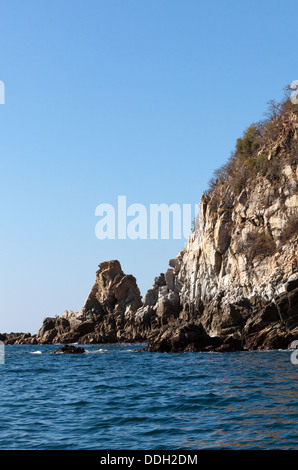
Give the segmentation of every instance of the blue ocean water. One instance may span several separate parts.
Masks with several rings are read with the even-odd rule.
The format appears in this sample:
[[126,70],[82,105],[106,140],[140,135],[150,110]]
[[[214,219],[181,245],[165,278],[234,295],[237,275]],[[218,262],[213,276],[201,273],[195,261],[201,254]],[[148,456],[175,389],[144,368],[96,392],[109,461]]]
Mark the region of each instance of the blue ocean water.
[[150,450],[227,449],[298,449],[298,397],[297,388],[298,366],[290,362],[290,351],[163,354],[133,351],[144,345],[85,345],[88,352],[83,355],[50,354],[58,346],[5,346],[5,364],[0,366],[1,390],[0,413],[0,449],[135,449]]

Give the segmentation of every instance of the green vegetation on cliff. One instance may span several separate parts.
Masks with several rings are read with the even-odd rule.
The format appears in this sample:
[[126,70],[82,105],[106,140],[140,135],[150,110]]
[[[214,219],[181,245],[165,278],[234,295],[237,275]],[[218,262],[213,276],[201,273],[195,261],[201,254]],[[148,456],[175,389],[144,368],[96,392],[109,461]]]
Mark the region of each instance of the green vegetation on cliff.
[[290,99],[287,99],[279,104],[271,101],[267,115],[267,119],[253,124],[248,127],[241,138],[237,139],[236,147],[226,164],[215,170],[213,178],[210,180],[208,189],[205,193],[205,197],[210,199],[219,188],[222,193],[224,185],[235,196],[241,192],[245,187],[256,179],[259,175],[266,178],[272,182],[279,182],[282,176],[282,169],[286,164],[297,165],[298,161],[298,142],[297,138],[298,120],[298,105],[293,105]]
[[[269,200],[259,201],[265,207],[271,204],[277,198],[283,198],[286,190],[292,194],[298,194],[298,184],[296,187],[286,188],[286,178],[284,172],[285,167],[290,166],[296,173],[298,160],[298,105],[294,105],[288,97],[279,104],[272,100],[269,104],[269,109],[264,120],[250,125],[244,132],[242,137],[237,140],[235,148],[226,164],[215,170],[214,174],[209,183],[209,187],[203,196],[203,201],[207,202],[214,213],[227,211],[231,211],[239,199],[240,193],[249,193],[257,184],[264,183],[269,184],[271,188]],[[260,252],[266,255],[272,255],[277,247],[269,233],[254,233],[247,242],[251,249],[251,257]],[[298,233],[298,226],[297,213],[292,213],[280,236],[280,241],[285,242]]]

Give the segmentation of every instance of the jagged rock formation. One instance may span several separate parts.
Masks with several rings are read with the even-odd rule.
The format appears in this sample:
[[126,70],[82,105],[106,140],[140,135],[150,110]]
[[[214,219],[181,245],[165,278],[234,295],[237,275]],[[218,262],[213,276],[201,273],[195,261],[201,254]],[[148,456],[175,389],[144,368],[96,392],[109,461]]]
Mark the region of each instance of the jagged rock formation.
[[125,275],[122,270],[119,261],[114,260],[101,263],[96,274],[96,281],[82,309],[78,312],[67,311],[61,316],[54,318],[46,318],[42,327],[36,335],[37,342],[42,343],[68,343],[72,342],[89,343],[110,343],[120,341],[131,341],[136,340],[136,336],[130,326],[130,320],[138,309],[142,304],[140,292],[137,286],[135,278],[131,275]]
[[27,333],[15,333],[11,332],[13,333],[8,333],[0,334],[0,341],[1,341],[5,344],[38,344],[37,339],[36,341],[35,335],[32,336],[29,332]]
[[287,348],[294,339],[298,339],[298,117],[298,109],[288,101],[282,105],[282,111],[268,122],[251,126],[242,138],[237,141],[236,151],[226,166],[218,171],[211,188],[202,198],[194,230],[182,252],[174,259],[170,260],[170,266],[166,273],[159,276],[144,297],[143,304],[134,276],[124,274],[118,261],[108,261],[100,264],[96,276],[96,281],[81,311],[76,313],[69,311],[56,318],[46,318],[37,335],[23,334],[1,335],[0,340],[9,343],[102,343],[124,341],[148,341],[146,350],[163,352],[200,351],[236,351],[246,349],[264,349]]

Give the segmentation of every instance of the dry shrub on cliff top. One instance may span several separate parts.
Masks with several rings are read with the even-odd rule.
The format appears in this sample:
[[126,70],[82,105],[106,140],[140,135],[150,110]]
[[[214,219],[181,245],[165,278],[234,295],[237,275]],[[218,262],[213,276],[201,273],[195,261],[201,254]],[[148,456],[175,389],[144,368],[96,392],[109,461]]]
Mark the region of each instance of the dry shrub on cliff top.
[[212,179],[210,180],[208,189],[204,194],[205,199],[212,202],[213,209],[216,210],[219,204],[225,203],[225,197],[232,194],[235,198],[243,189],[254,185],[258,177],[266,178],[272,185],[277,187],[282,178],[282,170],[286,164],[297,166],[298,160],[297,126],[298,120],[298,106],[293,104],[288,97],[283,102],[279,103],[272,101],[269,104],[269,111],[265,120],[253,124],[247,128],[242,137],[237,140],[235,150],[232,154],[227,163],[215,171]]

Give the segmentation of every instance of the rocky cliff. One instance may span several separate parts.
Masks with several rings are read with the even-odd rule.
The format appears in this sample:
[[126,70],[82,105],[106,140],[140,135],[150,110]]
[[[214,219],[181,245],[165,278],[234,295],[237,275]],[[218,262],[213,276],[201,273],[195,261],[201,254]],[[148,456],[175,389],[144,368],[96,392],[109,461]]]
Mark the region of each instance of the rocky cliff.
[[167,272],[158,276],[142,300],[134,276],[124,274],[118,261],[109,261],[100,264],[96,276],[96,281],[81,311],[76,313],[67,311],[61,316],[54,318],[46,318],[37,335],[2,335],[1,340],[13,343],[66,343],[70,342],[91,343],[148,341],[147,351],[191,351],[214,350],[221,351],[264,348],[287,348],[293,340],[298,338],[298,171],[298,109],[287,100],[269,120],[251,126],[237,142],[236,150],[226,165],[217,171],[209,190],[203,195],[194,229],[183,251],[170,261]]
[[288,347],[293,338],[298,337],[298,174],[297,164],[298,117],[296,108],[288,101],[281,106],[279,113],[266,122],[251,126],[237,142],[236,150],[227,164],[216,173],[216,179],[212,181],[210,190],[203,196],[194,230],[182,252],[170,262],[170,269],[147,294],[144,300],[143,312],[153,311],[161,320],[162,326],[158,334],[149,343],[148,349],[155,351],[178,351],[187,349],[200,350],[208,348],[223,349],[281,348]]
[[[227,342],[231,341],[236,348],[244,348],[287,347],[298,332],[298,236],[294,235],[285,243],[282,236],[298,207],[297,195],[293,193],[297,179],[296,171],[289,167],[284,167],[284,183],[288,194],[283,198],[273,198],[272,203],[265,206],[261,202],[271,194],[270,182],[261,181],[253,187],[244,189],[238,198],[233,209],[227,209],[220,204],[215,213],[211,201],[202,200],[196,227],[185,248],[174,260],[170,260],[170,268],[162,278],[161,286],[156,285],[146,295],[143,308],[136,313],[152,311],[161,318],[163,325],[160,332],[149,345],[149,350],[179,350],[191,347],[201,349],[200,341],[185,337],[184,326],[200,326],[210,336],[220,338]],[[223,342],[219,340],[220,348]]]

